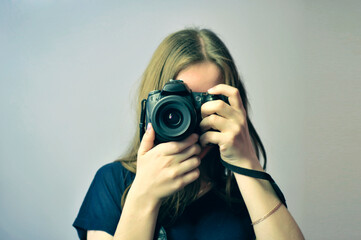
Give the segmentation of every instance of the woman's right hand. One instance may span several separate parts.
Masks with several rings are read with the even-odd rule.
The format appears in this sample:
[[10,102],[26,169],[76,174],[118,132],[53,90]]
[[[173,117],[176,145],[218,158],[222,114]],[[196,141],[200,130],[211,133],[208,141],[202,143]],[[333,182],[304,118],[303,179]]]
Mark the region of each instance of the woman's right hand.
[[144,135],[138,151],[137,166],[136,176],[130,191],[132,191],[147,197],[148,200],[152,200],[156,203],[161,203],[162,199],[180,190],[190,183],[196,180],[199,176],[198,166],[200,165],[200,160],[197,155],[201,152],[201,147],[197,143],[199,137],[196,133],[191,135],[183,141],[162,143],[154,146],[155,134],[154,130],[150,124],[148,124],[146,133]]

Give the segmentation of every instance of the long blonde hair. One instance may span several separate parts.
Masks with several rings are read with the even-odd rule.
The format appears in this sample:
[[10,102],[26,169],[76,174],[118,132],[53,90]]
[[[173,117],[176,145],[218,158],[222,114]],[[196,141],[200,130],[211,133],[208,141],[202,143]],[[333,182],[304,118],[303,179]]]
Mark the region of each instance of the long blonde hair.
[[[239,90],[246,112],[248,108],[248,101],[245,89],[239,75],[233,60],[228,50],[224,44],[215,33],[207,29],[186,29],[173,33],[164,39],[154,53],[143,75],[139,88],[137,99],[137,116],[140,116],[141,108],[141,101],[147,98],[149,92],[155,90],[160,90],[170,79],[174,79],[178,74],[182,70],[193,64],[207,61],[216,64],[221,70],[225,84],[235,87]],[[164,200],[160,212],[160,220],[168,219],[173,220],[180,214],[190,202],[196,199],[200,186],[199,180],[194,183],[189,185],[182,191],[178,192]],[[207,177],[214,183],[214,187],[221,193],[231,202],[232,198],[231,194],[232,188],[232,175],[224,176],[224,169],[220,164],[218,158],[207,167]],[[118,159],[126,169],[134,173],[136,172],[137,153],[140,143],[139,128],[135,135],[127,153],[124,157]],[[262,143],[256,131],[248,117],[247,119],[250,134],[258,157],[261,150],[265,169],[266,163],[266,154]],[[122,203],[123,207],[127,191],[123,194]]]

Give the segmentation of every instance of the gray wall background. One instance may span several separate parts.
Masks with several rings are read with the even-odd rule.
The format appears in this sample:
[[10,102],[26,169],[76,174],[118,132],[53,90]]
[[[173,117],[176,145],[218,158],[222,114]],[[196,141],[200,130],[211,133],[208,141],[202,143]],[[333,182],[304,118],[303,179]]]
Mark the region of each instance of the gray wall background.
[[361,115],[360,111],[361,15],[361,1],[230,1],[145,1],[74,1],[28,0],[8,1],[0,0],[0,200],[0,239],[76,239],[76,232],[71,226],[96,170],[123,153],[135,128],[132,101],[138,81],[155,48],[166,35],[187,26],[207,27],[219,34],[231,51],[248,90],[252,109],[251,117],[263,140],[268,152],[270,172],[286,195],[290,210],[308,239],[360,239],[360,165]]

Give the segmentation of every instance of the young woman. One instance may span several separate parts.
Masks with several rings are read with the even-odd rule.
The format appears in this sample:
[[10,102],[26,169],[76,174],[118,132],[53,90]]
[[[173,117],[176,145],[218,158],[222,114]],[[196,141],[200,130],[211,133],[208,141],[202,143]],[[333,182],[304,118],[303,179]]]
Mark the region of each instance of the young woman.
[[[147,98],[149,92],[161,89],[171,79],[181,79],[194,92],[207,92],[211,94],[221,94],[228,97],[228,103],[221,100],[208,101],[201,106],[202,121],[200,123],[201,134],[193,134],[181,141],[172,141],[155,144],[155,132],[151,123],[147,126],[141,142],[139,141],[141,132],[137,132],[126,156],[99,169],[89,189],[73,226],[77,229],[80,238],[92,240],[109,239],[207,239],[303,239],[301,231],[287,209],[282,195],[271,181],[255,177],[247,172],[247,169],[262,174],[266,165],[266,155],[261,141],[247,114],[248,99],[242,83],[231,55],[222,41],[210,30],[186,29],[169,35],[158,47],[143,75],[138,98],[138,117],[140,113],[141,101]],[[260,151],[264,159],[264,168],[260,164]],[[246,173],[237,171],[246,169]]]

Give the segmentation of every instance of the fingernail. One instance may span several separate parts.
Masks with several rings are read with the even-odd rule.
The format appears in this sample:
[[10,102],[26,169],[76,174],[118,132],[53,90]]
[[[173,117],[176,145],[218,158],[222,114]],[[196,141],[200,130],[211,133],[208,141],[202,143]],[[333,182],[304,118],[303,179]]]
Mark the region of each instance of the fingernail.
[[214,88],[210,88],[210,90],[209,88],[207,92],[210,93],[214,90]]
[[147,131],[146,129],[147,133],[151,128],[151,123],[148,123],[147,126]]

